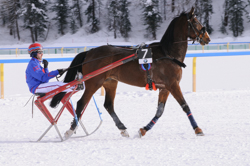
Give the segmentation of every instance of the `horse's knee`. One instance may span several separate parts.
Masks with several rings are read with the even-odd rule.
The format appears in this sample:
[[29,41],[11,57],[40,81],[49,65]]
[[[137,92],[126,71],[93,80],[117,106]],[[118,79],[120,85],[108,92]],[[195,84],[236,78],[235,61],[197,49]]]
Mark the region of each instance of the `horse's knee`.
[[156,114],[156,117],[159,118],[161,117],[164,111],[165,104],[163,103],[159,103],[158,106]]
[[185,103],[181,105],[182,108],[185,113],[187,113],[191,110],[190,109],[187,103]]
[[112,109],[113,111],[113,105],[111,101],[105,101],[104,103],[104,107],[109,113]]

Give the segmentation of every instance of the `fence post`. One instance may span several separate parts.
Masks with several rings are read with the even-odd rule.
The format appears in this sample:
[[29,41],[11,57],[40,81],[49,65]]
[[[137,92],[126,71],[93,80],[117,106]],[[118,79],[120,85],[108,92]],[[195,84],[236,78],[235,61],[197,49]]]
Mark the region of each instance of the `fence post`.
[[61,49],[61,54],[63,57],[63,46]]
[[193,57],[193,92],[196,92],[196,57]]
[[18,55],[18,48],[16,48],[16,58]]
[[4,65],[2,62],[0,65],[0,75],[1,89],[1,99],[4,99]]
[[104,96],[105,92],[104,91],[104,87],[102,85],[101,90],[101,96]]
[[229,50],[229,41],[227,44],[227,53]]

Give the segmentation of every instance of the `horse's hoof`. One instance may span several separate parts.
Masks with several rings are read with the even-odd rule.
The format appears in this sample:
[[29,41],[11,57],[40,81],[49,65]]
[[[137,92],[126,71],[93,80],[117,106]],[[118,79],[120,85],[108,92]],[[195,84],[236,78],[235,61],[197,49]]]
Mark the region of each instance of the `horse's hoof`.
[[127,131],[125,130],[119,130],[121,131],[121,135],[124,137],[129,137],[129,135]]
[[198,127],[195,129],[195,134],[198,136],[204,136],[204,134],[202,130]]
[[140,137],[144,136],[145,135],[147,131],[145,129],[141,128],[140,129],[138,132]]

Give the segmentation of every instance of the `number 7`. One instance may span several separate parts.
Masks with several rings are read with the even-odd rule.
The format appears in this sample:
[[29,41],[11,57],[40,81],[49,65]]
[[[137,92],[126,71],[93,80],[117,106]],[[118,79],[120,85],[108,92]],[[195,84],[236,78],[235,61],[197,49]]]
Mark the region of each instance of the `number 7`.
[[142,49],[140,50],[145,51],[144,55],[143,55],[142,59],[145,59],[146,55],[147,55],[148,49]]

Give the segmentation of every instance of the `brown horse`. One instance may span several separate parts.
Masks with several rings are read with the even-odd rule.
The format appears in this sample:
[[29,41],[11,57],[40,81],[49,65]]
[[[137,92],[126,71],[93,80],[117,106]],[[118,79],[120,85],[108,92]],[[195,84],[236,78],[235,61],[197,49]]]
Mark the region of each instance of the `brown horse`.
[[[122,136],[128,137],[125,125],[120,121],[114,110],[114,98],[115,98],[118,81],[134,86],[143,87],[148,83],[148,75],[151,81],[155,83],[155,87],[159,89],[159,93],[158,106],[155,117],[149,122],[149,124],[139,130],[140,135],[144,136],[148,130],[150,130],[161,116],[163,114],[166,101],[170,93],[172,94],[187,115],[196,134],[199,135],[204,135],[202,131],[198,126],[184,98],[179,85],[182,75],[182,68],[188,45],[188,37],[194,41],[198,41],[201,45],[209,44],[210,40],[209,36],[205,29],[197,19],[194,14],[194,7],[187,13],[184,12],[177,17],[173,19],[159,43],[154,43],[147,46],[152,49],[153,57],[153,61],[151,65],[151,69],[147,72],[144,71],[138,63],[138,61],[132,61],[108,71],[90,79],[85,82],[86,89],[80,100],[77,103],[76,113],[78,118],[81,118],[82,111],[88,103],[94,93],[102,86],[105,88],[106,93],[104,106],[114,121],[116,125],[121,132]],[[125,57],[135,53],[137,49],[128,49],[107,45],[105,46],[101,46],[86,52],[80,53],[75,57],[70,66],[71,67],[81,64],[80,67],[74,68],[68,71],[63,82],[69,82],[74,80],[77,71],[85,75],[112,63]],[[67,132],[71,131],[69,136],[71,136],[77,125],[75,120],[72,121],[71,127]]]

